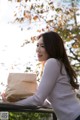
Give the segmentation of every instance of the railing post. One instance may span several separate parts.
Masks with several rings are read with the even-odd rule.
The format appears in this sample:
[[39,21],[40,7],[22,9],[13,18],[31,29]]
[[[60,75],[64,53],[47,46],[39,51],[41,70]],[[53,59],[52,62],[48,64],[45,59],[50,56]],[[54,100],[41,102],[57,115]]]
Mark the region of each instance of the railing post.
[[57,118],[55,114],[56,113],[52,113],[53,117],[53,120],[57,120]]

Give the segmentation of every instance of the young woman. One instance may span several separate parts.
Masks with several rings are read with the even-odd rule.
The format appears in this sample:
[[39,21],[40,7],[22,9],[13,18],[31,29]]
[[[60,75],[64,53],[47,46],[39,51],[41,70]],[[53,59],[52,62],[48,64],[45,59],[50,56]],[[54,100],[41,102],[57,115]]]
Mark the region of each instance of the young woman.
[[77,85],[77,80],[75,71],[72,68],[70,64],[67,56],[66,51],[64,47],[63,41],[59,35],[55,32],[50,31],[52,32],[48,32],[41,34],[38,38],[36,53],[37,52],[38,59],[40,62],[44,62],[44,67],[42,76],[40,84],[38,88],[38,89],[34,95],[25,99],[19,101],[14,104],[21,105],[31,105],[42,106],[45,104],[45,100],[48,99],[48,100],[51,104],[51,105],[54,110],[56,115],[59,120],[80,120],[80,102],[76,96],[75,91],[75,89],[78,89],[79,87],[78,83]]

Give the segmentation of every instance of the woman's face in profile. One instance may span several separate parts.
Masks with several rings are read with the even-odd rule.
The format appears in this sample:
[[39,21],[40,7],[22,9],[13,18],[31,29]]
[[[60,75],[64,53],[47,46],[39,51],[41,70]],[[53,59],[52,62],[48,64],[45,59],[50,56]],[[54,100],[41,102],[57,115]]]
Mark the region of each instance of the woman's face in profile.
[[45,48],[43,41],[43,38],[41,36],[37,42],[37,46],[36,50],[38,59],[40,61],[46,61],[49,57],[49,56],[46,51]]

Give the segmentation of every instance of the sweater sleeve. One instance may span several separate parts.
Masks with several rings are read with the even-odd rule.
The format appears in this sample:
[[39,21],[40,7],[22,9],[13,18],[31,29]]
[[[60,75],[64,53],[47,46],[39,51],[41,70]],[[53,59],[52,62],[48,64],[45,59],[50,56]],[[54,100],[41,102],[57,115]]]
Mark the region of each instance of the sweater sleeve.
[[59,62],[55,59],[51,58],[47,60],[45,64],[43,73],[42,78],[37,91],[34,95],[27,98],[19,101],[14,104],[21,105],[31,105],[42,106],[43,105],[46,98],[47,98],[54,88],[56,82],[60,71],[60,69]]

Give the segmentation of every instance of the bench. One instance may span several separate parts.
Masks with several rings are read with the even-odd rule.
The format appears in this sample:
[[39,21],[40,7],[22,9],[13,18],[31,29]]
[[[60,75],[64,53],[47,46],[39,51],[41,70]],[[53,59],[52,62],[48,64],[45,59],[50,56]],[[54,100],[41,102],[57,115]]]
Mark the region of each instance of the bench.
[[27,112],[40,113],[51,113],[53,117],[52,116],[53,120],[57,120],[57,118],[53,110],[53,109],[45,107],[35,106],[24,106],[16,105],[5,103],[0,103],[0,112],[6,111],[9,112]]

